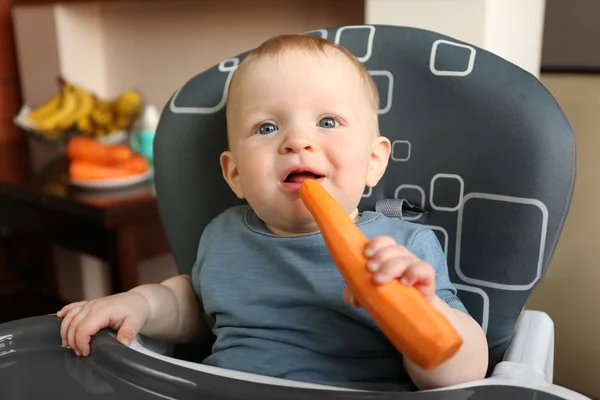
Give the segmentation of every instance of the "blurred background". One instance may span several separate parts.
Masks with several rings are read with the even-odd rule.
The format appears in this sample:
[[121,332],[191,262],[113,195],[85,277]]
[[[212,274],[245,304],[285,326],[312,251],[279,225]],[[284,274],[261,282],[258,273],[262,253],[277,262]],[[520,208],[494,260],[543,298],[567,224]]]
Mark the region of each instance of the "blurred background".
[[[571,210],[549,271],[530,299],[527,307],[546,311],[556,323],[555,383],[600,399],[600,320],[595,307],[600,307],[600,271],[596,246],[600,239],[600,217],[591,211],[600,201],[600,159],[597,152],[600,143],[600,0],[177,0],[107,1],[0,0],[0,322],[57,311],[64,303],[120,292],[142,283],[159,282],[177,273],[158,216],[152,183],[147,174],[152,164],[151,142],[157,116],[171,94],[189,78],[231,56],[248,49],[274,34],[307,31],[324,27],[367,23],[413,26],[437,31],[492,51],[535,75],[554,95],[574,127],[578,150],[578,178]],[[88,154],[96,144],[118,144],[136,138],[135,153],[142,156],[130,169],[103,169],[98,159],[70,166],[68,139],[74,131],[93,141],[82,141],[70,148],[75,154]],[[54,101],[88,101],[88,109],[64,124],[41,122]],[[109,190],[97,190],[104,182],[98,176],[117,176]]]

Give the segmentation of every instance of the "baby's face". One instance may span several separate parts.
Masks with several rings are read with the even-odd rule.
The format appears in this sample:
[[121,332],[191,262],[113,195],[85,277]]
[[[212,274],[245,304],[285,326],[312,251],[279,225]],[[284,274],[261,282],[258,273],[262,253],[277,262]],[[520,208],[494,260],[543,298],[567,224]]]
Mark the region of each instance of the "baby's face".
[[236,80],[229,94],[228,121],[230,152],[223,153],[222,162],[226,179],[239,197],[245,198],[270,229],[279,234],[308,232],[318,230],[313,219],[299,198],[298,190],[303,180],[311,178],[318,179],[351,216],[356,215],[356,209],[366,185],[374,186],[382,174],[389,156],[389,141],[378,135],[377,115],[366,85],[355,66],[342,53],[329,48],[326,55],[293,50],[288,50],[276,57],[265,57],[252,61]]

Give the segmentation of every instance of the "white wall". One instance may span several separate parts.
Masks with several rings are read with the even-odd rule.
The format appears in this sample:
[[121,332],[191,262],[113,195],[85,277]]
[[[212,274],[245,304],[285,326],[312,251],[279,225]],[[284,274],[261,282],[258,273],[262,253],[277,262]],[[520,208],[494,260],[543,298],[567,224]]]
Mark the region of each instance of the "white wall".
[[485,28],[483,34],[483,48],[488,50],[518,65],[539,78],[544,28],[545,0],[487,0],[485,4]]
[[475,45],[490,51],[518,65],[539,78],[545,4],[545,0],[370,0],[366,2],[365,15],[365,23],[400,25],[416,27],[435,31]]
[[100,96],[105,97],[114,95],[107,90],[109,79],[106,66],[106,47],[112,43],[105,41],[105,29],[101,6],[95,2],[90,4],[77,4],[67,5],[59,4],[54,7],[54,13],[60,72],[63,77],[74,82],[81,82],[88,88]]
[[459,40],[467,41],[481,47],[484,43],[484,32],[486,20],[485,12],[487,0],[370,0],[365,3],[365,22],[371,24],[383,24],[407,26],[430,30],[454,37]]

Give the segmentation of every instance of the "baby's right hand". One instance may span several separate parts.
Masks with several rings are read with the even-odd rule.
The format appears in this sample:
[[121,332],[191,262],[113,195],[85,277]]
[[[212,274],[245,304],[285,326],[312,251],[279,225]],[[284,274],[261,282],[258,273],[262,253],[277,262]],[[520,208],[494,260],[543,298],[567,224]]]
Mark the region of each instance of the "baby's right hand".
[[90,352],[89,344],[92,336],[102,329],[108,327],[117,331],[117,340],[128,346],[146,323],[150,316],[150,305],[143,295],[134,291],[130,291],[88,301],[77,302],[66,305],[57,314],[58,318],[63,318],[60,331],[63,346],[68,346],[78,355],[88,356]]

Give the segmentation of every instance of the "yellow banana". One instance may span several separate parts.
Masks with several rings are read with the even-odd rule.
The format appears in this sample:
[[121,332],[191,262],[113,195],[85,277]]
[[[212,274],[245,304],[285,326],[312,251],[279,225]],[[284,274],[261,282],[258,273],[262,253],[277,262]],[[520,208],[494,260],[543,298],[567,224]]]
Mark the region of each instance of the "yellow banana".
[[129,128],[132,122],[133,118],[128,116],[121,115],[117,115],[114,122],[115,128],[117,130],[125,130]]
[[119,95],[117,99],[113,102],[113,106],[117,114],[124,116],[132,117],[138,114],[141,108],[142,104],[142,99],[141,95],[137,92],[132,90],[126,90]]
[[78,131],[85,134],[91,134],[94,130],[94,126],[90,118],[88,117],[83,117],[78,120],[76,126]]
[[56,131],[61,131],[58,128],[59,124],[65,125],[64,120],[71,119],[73,114],[76,113],[78,105],[78,99],[72,87],[68,84],[61,87],[62,97],[60,105],[55,112],[37,122],[36,129],[47,133],[51,132],[56,133]]
[[95,100],[93,95],[87,90],[81,86],[77,86],[78,91],[80,98],[80,103],[81,105],[78,116],[80,118],[88,116],[92,111],[95,104]]
[[110,111],[110,110],[105,109],[105,110],[99,108],[95,108],[91,113],[91,117],[94,122],[99,125],[108,125],[112,120],[112,115]]
[[82,86],[76,84],[73,88],[77,102],[77,108],[73,113],[69,114],[57,123],[56,128],[64,131],[76,125],[79,120],[88,116],[94,108],[94,100],[91,93]]
[[107,135],[109,133],[108,130],[107,126],[102,125],[98,125],[97,127],[96,125],[96,131],[95,129],[94,136],[97,137],[103,137]]
[[39,122],[50,115],[55,112],[61,103],[62,93],[60,92],[55,95],[52,98],[42,105],[36,108],[27,114],[27,118],[35,122]]

